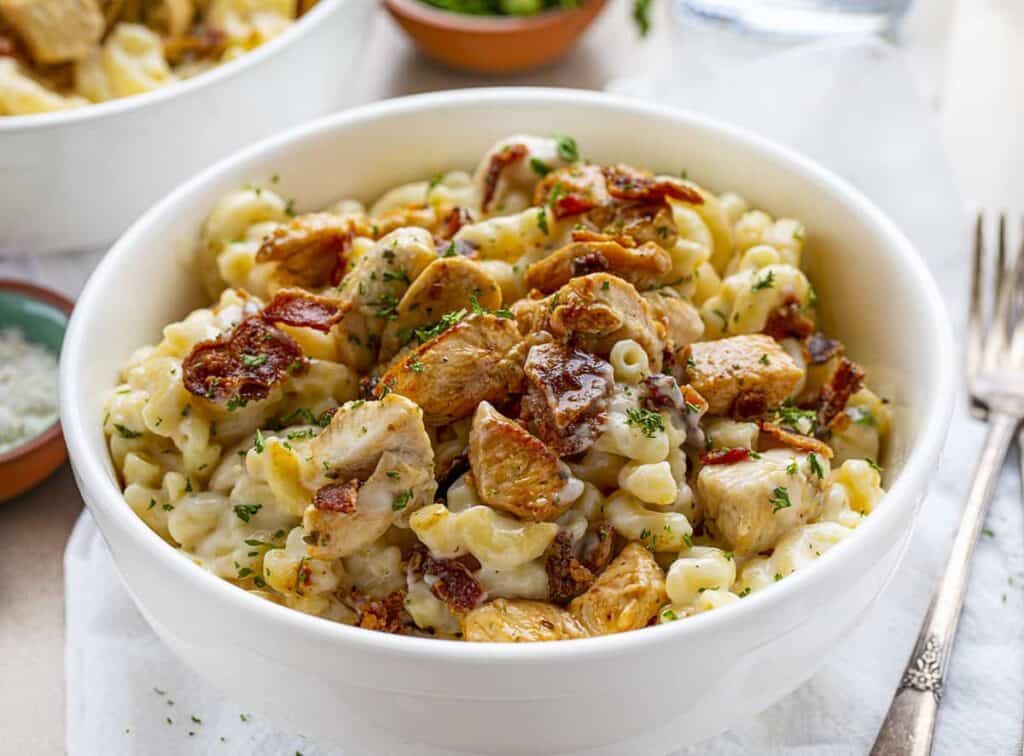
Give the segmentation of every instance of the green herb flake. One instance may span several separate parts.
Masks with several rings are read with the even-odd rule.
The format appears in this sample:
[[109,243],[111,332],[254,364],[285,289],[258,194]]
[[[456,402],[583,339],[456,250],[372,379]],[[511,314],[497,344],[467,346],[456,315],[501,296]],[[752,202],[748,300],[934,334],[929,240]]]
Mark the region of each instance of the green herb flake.
[[126,439],[133,439],[141,437],[143,433],[132,430],[121,424],[114,424],[114,425],[115,429],[120,436]]
[[402,492],[394,498],[391,507],[393,511],[401,511],[407,506],[413,495],[411,490],[407,490]]
[[819,458],[815,453],[812,452],[808,454],[808,459],[812,473],[820,479],[824,479],[824,469]]
[[254,440],[254,448],[258,454],[262,454],[265,449],[265,442],[261,430],[257,429],[255,433]]
[[546,235],[550,234],[547,217],[547,213],[545,208],[539,208],[537,212],[537,225],[541,232]]
[[247,523],[250,522],[251,517],[257,514],[262,507],[262,504],[244,504],[234,506],[233,510],[238,518]]
[[578,162],[580,158],[578,146],[576,141],[573,137],[565,135],[556,135],[555,137],[558,155],[567,162],[572,163]]
[[789,496],[788,491],[785,487],[775,487],[769,500],[769,502],[773,504],[773,514],[781,510],[792,506]]
[[534,173],[541,177],[545,176],[551,171],[551,167],[543,161],[535,157],[530,159],[530,166]]
[[763,277],[759,279],[753,284],[752,289],[756,291],[773,288],[774,284],[774,271],[768,271],[768,273]]
[[629,408],[626,413],[627,417],[627,424],[636,426],[645,437],[650,438],[654,438],[656,433],[665,431],[663,418],[660,413],[644,408]]

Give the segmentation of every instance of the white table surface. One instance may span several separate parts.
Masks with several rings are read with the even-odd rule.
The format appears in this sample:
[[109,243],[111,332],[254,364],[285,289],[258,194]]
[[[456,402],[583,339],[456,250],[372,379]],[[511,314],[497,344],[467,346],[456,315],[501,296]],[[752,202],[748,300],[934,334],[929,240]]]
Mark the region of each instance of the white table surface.
[[[985,207],[1024,210],[1024,32],[1024,4],[1016,0],[918,0],[904,39],[923,84],[932,98],[953,166],[965,197]],[[65,466],[35,491],[0,506],[0,739],[0,753],[41,755],[61,753],[64,739],[62,556],[68,533],[82,506],[69,469]],[[654,32],[646,42],[639,44],[629,19],[627,0],[616,0],[573,52],[561,62],[539,72],[514,78],[484,79],[449,72],[422,59],[400,31],[382,11],[375,20],[361,72],[353,77],[352,102],[362,102],[439,89],[502,84],[567,86],[600,89],[613,77],[638,75],[672,65],[675,46],[702,43],[686,37],[665,17],[667,0],[661,0]],[[56,259],[46,262],[41,276],[52,286],[74,295],[82,283]],[[0,270],[11,271],[12,264],[0,262]]]

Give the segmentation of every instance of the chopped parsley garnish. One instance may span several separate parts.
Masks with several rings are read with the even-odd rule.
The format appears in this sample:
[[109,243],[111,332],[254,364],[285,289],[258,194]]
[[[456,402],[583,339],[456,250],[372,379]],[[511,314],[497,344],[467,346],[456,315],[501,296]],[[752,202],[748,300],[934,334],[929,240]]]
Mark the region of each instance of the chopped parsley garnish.
[[808,431],[812,432],[816,426],[817,422],[817,413],[812,410],[803,410],[796,407],[791,404],[786,404],[779,407],[777,411],[778,419],[779,424],[801,433],[806,432],[802,426],[806,425]]
[[687,401],[686,400],[685,405],[687,412],[695,414],[699,414],[701,410],[699,406],[691,402]]
[[115,429],[120,436],[127,439],[133,439],[141,437],[143,433],[132,430],[121,424],[114,424]]
[[550,234],[547,218],[546,208],[539,208],[537,212],[537,227],[546,235]]
[[161,506],[164,511],[173,511],[175,507],[171,504],[168,503]]
[[244,407],[248,404],[248,400],[237,395],[233,395],[228,401],[226,405],[226,409],[231,412]]
[[786,471],[788,475],[795,475],[798,471],[798,465],[796,460],[794,457],[787,466]]
[[397,310],[398,301],[392,294],[383,294],[378,301],[370,302],[370,306],[377,307],[377,311],[373,314],[377,317],[382,319],[393,320],[398,318]]
[[662,612],[662,617],[667,621],[673,621],[678,620],[678,616],[670,607]]
[[638,30],[641,37],[646,37],[650,30],[651,25],[650,18],[650,11],[652,0],[633,0],[632,7],[632,18]]
[[430,180],[428,184],[427,191],[428,194],[437,186],[441,183],[443,179],[443,173],[438,173],[433,176]]
[[807,307],[812,307],[816,306],[818,300],[816,292],[813,286],[809,284],[808,288],[807,303]]
[[759,360],[760,364],[766,365],[770,364],[770,360],[766,352],[765,354],[762,354]]
[[607,279],[602,283],[601,287],[603,291],[607,291],[610,290],[610,283]]
[[552,169],[543,161],[537,158],[530,158],[530,166],[534,173],[542,177],[548,174]]
[[691,548],[693,547],[693,543],[692,538],[689,534],[683,534],[683,540],[686,545]]
[[396,479],[400,479],[401,476],[398,470],[390,470],[385,473],[389,478]]
[[815,453],[812,452],[808,454],[808,459],[812,473],[820,479],[824,479],[824,469],[818,457]]
[[780,573],[775,573],[774,578],[776,582],[780,581],[783,577],[784,576]]
[[577,162],[580,158],[579,154],[578,145],[573,137],[565,135],[555,135],[558,155],[564,160],[571,163]]
[[781,510],[792,506],[789,496],[788,491],[785,487],[775,487],[769,500],[769,502],[773,504],[773,514]]
[[869,458],[865,458],[864,461],[875,471],[880,474],[882,473],[882,468],[873,459]]
[[401,511],[407,506],[413,495],[411,490],[407,490],[396,496],[393,501],[391,507],[393,511]]
[[237,517],[243,521],[248,523],[252,516],[256,515],[263,506],[260,504],[243,504],[232,507]]
[[871,411],[862,407],[856,407],[848,409],[848,414],[852,417],[855,424],[866,425],[873,427],[877,426],[877,420]]
[[288,198],[284,212],[289,217],[294,217],[296,214],[295,207],[295,202],[294,198]]
[[413,334],[420,343],[425,343],[438,336],[461,321],[468,315],[468,311],[464,307],[462,309],[445,314],[434,325],[424,328],[419,328],[414,330]]
[[637,426],[641,433],[648,438],[654,438],[657,432],[665,431],[663,418],[660,413],[644,408],[629,408],[626,413],[627,417],[627,424]]
[[294,440],[306,438],[312,438],[317,434],[311,429],[305,429],[297,431],[290,431],[287,435],[288,440]]
[[741,591],[738,595],[741,599],[745,597],[751,593],[751,588],[748,586]]
[[382,277],[385,282],[395,281],[399,281],[407,285],[411,284],[411,280],[408,275],[404,270],[399,269],[397,273],[389,271],[385,271]]
[[408,368],[412,371],[418,373],[422,373],[426,367],[419,359],[416,355],[413,355],[407,363]]
[[769,271],[764,277],[759,279],[753,284],[752,289],[756,291],[772,288],[774,285],[774,271]]
[[262,454],[265,448],[265,443],[264,438],[261,431],[258,428],[255,433],[254,442],[254,448],[258,454]]
[[452,239],[443,251],[441,256],[447,258],[456,256],[456,243]]
[[729,551],[724,551],[723,553],[727,561],[732,561],[734,557],[734,556],[733,552]]

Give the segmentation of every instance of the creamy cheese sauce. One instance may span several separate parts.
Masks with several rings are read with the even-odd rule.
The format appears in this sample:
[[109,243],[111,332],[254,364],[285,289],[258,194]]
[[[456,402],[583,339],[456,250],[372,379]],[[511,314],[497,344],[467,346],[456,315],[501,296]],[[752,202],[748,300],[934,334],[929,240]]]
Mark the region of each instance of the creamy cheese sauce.
[[58,366],[56,358],[44,347],[27,340],[19,330],[12,328],[0,328],[0,454],[5,454],[47,430],[58,418],[57,392]]

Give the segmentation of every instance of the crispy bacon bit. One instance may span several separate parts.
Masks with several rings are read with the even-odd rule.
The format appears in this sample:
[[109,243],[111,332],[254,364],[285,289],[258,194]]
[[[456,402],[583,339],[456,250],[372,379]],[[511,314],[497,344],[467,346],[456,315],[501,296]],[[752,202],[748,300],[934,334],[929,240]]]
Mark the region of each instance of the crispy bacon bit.
[[702,453],[700,458],[703,465],[729,465],[747,461],[752,458],[750,450],[743,447],[733,447],[735,448],[720,449],[707,451]]
[[444,602],[453,613],[464,613],[472,610],[485,600],[486,594],[481,583],[471,573],[481,566],[471,556],[458,559],[435,559],[421,543],[414,547],[408,566],[409,574],[431,576],[438,579],[431,584],[431,590],[435,596]]
[[326,333],[343,318],[344,310],[340,301],[325,297],[314,295],[301,289],[291,288],[277,291],[273,298],[262,310],[262,318],[269,323],[309,328]]
[[610,266],[606,258],[597,250],[571,260],[570,266],[573,277],[587,275],[598,272],[604,272],[609,270]]
[[586,591],[594,581],[595,576],[574,554],[569,534],[563,531],[558,534],[547,550],[545,567],[549,580],[549,600],[555,603],[564,604]]
[[215,339],[198,343],[184,360],[182,365],[184,386],[190,393],[217,403],[226,403],[230,410],[249,401],[263,399],[268,395],[272,385],[288,375],[302,374],[308,367],[308,363],[299,346],[291,337],[264,321],[259,314],[244,320],[228,332]]
[[367,629],[396,634],[401,633],[409,623],[409,619],[404,607],[405,591],[398,590],[391,593],[382,599],[370,599],[353,590],[352,601],[358,613],[358,626]]
[[779,445],[798,450],[816,453],[828,459],[833,458],[833,451],[827,444],[815,438],[792,432],[772,422],[761,422],[760,427],[763,434]]
[[561,220],[567,217],[588,212],[598,206],[595,201],[580,194],[574,193],[570,193],[557,197],[553,204],[552,209],[554,215],[556,219]]
[[445,242],[451,239],[464,226],[472,222],[472,218],[468,210],[462,207],[456,206],[447,214],[443,220],[437,236],[440,241]]
[[606,400],[613,386],[613,372],[609,363],[583,351],[559,344],[549,343],[532,347],[524,367],[529,383],[527,393],[522,401],[520,417],[531,431],[562,456],[585,451],[596,439],[603,418]]
[[577,228],[572,231],[572,239],[576,242],[614,242],[626,248],[633,248],[637,246],[636,239],[630,235],[621,233],[617,234],[605,233],[595,231],[584,228]]
[[739,394],[735,399],[731,410],[733,418],[739,420],[747,420],[762,417],[766,414],[768,407],[767,397],[759,391],[751,390]]
[[766,322],[763,332],[777,340],[788,338],[794,338],[801,341],[808,338],[814,331],[815,325],[813,320],[803,313],[802,308],[798,300],[791,296],[785,302],[770,314]]
[[313,505],[317,510],[341,513],[351,513],[355,511],[359,485],[358,478],[345,482],[336,482],[327,484],[316,491],[313,501]]
[[850,396],[859,389],[865,376],[864,371],[857,365],[848,359],[843,357],[828,383],[823,386],[817,403],[818,417],[818,428],[823,430],[827,429],[832,420],[842,413]]
[[610,522],[602,522],[591,532],[585,538],[581,558],[582,564],[595,575],[601,574],[611,561],[614,555],[613,549],[615,532]]
[[658,178],[627,165],[620,164],[615,166],[607,166],[602,169],[606,180],[609,194],[616,199],[634,201],[662,201],[669,197],[682,200],[692,204],[703,204],[703,197],[695,190],[676,179]]
[[501,172],[508,166],[524,158],[528,152],[526,145],[518,143],[505,146],[502,150],[491,156],[484,180],[484,185],[481,209],[487,212],[496,192]]
[[841,342],[827,338],[820,332],[816,332],[809,339],[806,345],[806,349],[808,354],[808,362],[811,364],[824,364],[833,357],[844,353],[844,348]]

